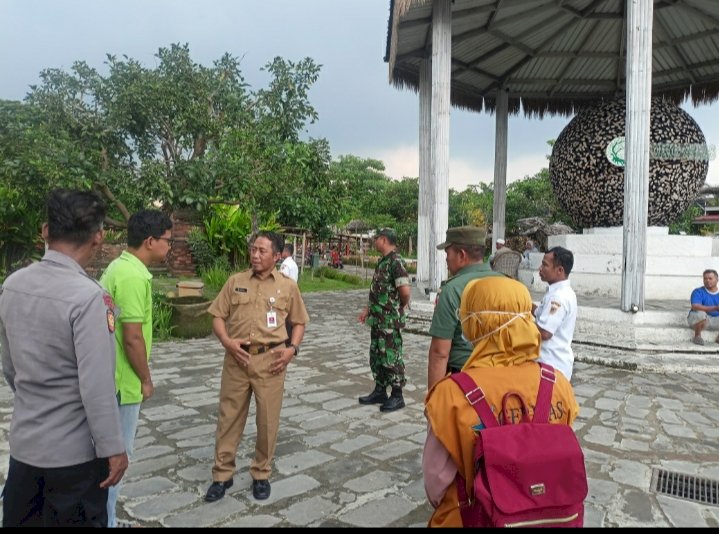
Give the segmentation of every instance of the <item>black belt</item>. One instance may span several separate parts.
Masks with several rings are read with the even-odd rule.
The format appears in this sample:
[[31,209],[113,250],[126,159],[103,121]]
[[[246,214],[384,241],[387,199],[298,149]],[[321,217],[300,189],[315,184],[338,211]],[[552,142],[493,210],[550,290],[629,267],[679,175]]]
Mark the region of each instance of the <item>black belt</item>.
[[286,341],[281,342],[264,345],[257,345],[253,344],[249,346],[246,350],[250,355],[255,355],[267,352],[273,348],[281,345],[288,346],[288,340],[284,340]]

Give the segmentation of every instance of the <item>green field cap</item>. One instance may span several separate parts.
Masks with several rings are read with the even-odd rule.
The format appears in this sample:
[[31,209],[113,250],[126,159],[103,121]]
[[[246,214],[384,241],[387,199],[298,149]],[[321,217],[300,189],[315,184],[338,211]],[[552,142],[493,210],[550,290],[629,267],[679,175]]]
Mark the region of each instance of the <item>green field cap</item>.
[[375,234],[375,239],[380,237],[383,236],[387,237],[391,244],[392,243],[396,242],[396,235],[395,231],[391,228],[386,227],[381,229]]
[[451,245],[463,245],[472,246],[483,245],[485,244],[486,234],[485,230],[479,227],[473,226],[460,226],[462,227],[448,228],[446,235],[446,241],[436,246],[438,250],[444,250]]

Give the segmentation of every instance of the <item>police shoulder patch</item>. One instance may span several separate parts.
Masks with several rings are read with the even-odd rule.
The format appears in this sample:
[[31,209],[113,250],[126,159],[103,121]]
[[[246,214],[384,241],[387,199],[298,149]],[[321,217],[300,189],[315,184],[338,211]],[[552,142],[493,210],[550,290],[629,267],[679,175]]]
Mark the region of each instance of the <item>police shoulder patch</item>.
[[110,333],[114,333],[115,331],[115,316],[113,310],[110,308],[108,308],[106,314],[108,329]]

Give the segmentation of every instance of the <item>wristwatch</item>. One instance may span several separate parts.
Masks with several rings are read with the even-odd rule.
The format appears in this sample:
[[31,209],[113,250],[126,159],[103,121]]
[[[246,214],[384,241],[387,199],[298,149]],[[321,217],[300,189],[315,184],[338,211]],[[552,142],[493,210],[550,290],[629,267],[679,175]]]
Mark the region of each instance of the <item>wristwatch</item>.
[[296,357],[299,353],[299,346],[294,344],[290,344],[290,346],[294,348],[295,352],[295,355]]

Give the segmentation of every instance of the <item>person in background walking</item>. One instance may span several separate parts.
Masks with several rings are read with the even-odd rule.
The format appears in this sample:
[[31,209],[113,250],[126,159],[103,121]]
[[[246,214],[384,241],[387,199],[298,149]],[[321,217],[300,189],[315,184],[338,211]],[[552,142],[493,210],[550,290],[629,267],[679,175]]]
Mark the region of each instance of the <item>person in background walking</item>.
[[3,493],[3,528],[29,526],[35,527],[68,526],[106,527],[107,523],[107,489],[119,483],[128,466],[114,386],[115,354],[115,307],[110,296],[84,270],[103,241],[103,225],[106,209],[101,199],[89,191],[53,190],[47,199],[47,222],[43,224],[42,235],[49,247],[41,260],[12,274],[5,281],[0,292],[0,347],[4,376],[15,396],[9,435],[9,467]]
[[283,260],[279,270],[288,277],[297,282],[299,274],[298,266],[293,258],[294,250],[294,246],[291,244],[285,244],[281,256]]
[[[148,269],[150,265],[165,261],[173,243],[171,232],[173,224],[167,215],[157,210],[143,210],[132,215],[128,221],[127,234],[127,249],[108,265],[100,280],[101,285],[107,290],[121,311],[115,333],[116,354],[115,389],[119,406],[123,437],[128,458],[132,458],[141,404],[152,396],[154,390],[149,365],[152,342],[152,275]],[[108,527],[113,528],[117,526],[116,509],[117,499],[121,483],[110,488],[107,505],[108,515]]]
[[562,247],[557,246],[550,249],[544,256],[539,270],[540,278],[550,285],[539,306],[533,305],[533,311],[542,341],[539,361],[552,366],[563,373],[567,380],[571,380],[573,368],[574,357],[571,345],[577,316],[577,302],[576,295],[570,284],[568,277],[572,269],[574,261],[572,252]]
[[[396,250],[396,235],[393,229],[383,228],[375,236],[375,247],[382,255],[375,270],[369,293],[369,304],[361,312],[358,318],[360,323],[371,326],[370,338],[369,361],[375,384],[374,392],[359,398],[359,404],[380,404],[380,411],[386,412],[398,410],[405,406],[402,390],[406,382],[401,329],[405,327],[406,313],[410,304],[410,293],[409,276],[402,258]],[[387,397],[387,389],[391,385],[391,395]]]

